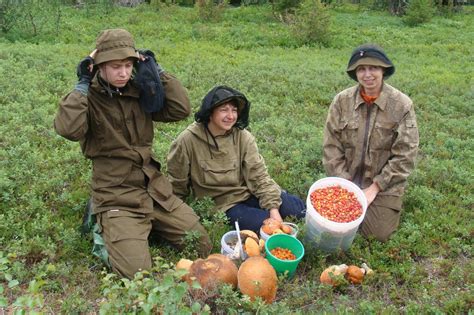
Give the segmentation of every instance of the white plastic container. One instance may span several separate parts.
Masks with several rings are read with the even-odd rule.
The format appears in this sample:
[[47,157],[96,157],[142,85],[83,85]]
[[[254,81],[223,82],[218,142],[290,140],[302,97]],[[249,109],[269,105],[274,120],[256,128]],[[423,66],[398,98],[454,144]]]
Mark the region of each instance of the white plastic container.
[[[228,257],[233,260],[237,260],[239,259],[244,260],[248,257],[247,256],[244,251],[239,248],[236,248],[239,244],[237,233],[238,232],[234,230],[226,233],[222,236],[221,241],[221,254],[222,254]],[[240,244],[241,248],[242,244]]]
[[[295,237],[297,236],[298,232],[298,227],[296,224],[289,222],[282,222],[282,224],[289,226],[292,228],[292,233],[288,235]],[[262,229],[261,227],[260,229],[260,238],[266,241],[270,236],[271,235],[266,234]]]
[[[326,177],[315,182],[309,189],[306,202],[307,207],[305,220],[306,224],[306,234],[305,239],[308,245],[312,246],[325,252],[334,252],[340,249],[344,251],[350,247],[357,231],[365,216],[367,208],[367,200],[362,190],[355,184],[345,179],[336,177]],[[313,207],[310,196],[313,191],[322,188],[331,187],[334,186],[339,186],[353,193],[362,207],[363,213],[358,219],[347,223],[340,223],[329,220],[321,216]]]

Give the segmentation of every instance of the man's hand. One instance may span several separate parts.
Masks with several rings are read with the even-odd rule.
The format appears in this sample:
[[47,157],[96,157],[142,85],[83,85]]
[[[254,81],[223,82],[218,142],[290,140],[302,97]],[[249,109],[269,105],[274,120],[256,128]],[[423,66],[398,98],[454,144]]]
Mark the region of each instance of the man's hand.
[[79,80],[74,89],[78,91],[83,95],[87,95],[88,93],[89,86],[98,68],[94,64],[94,57],[96,56],[97,50],[94,50],[90,55],[85,58],[78,64],[76,72]]
[[283,222],[283,220],[280,214],[278,209],[277,208],[273,208],[269,210],[270,214],[270,218],[277,220],[279,222]]
[[150,50],[140,49],[138,51],[139,55],[139,59],[140,61],[144,61],[148,58],[152,58],[155,62],[157,66],[158,75],[165,71],[164,70],[158,62],[157,62],[155,54]]
[[376,197],[380,190],[380,188],[377,183],[373,182],[370,186],[363,190],[364,193],[367,199],[368,205],[366,206],[369,206],[373,201]]
[[97,70],[97,69],[94,65],[94,61],[92,57],[91,56],[87,56],[87,57],[80,61],[80,62],[77,67],[77,75],[80,83],[90,83],[95,74]]

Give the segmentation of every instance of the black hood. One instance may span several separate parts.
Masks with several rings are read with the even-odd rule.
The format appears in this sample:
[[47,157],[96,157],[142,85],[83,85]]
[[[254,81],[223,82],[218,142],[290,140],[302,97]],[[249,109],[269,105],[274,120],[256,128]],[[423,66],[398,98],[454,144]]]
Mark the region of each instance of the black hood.
[[242,93],[229,87],[221,85],[223,86],[217,86],[209,91],[202,101],[199,111],[195,113],[195,121],[202,123],[207,126],[210,120],[210,117],[214,108],[226,102],[231,101],[238,107],[238,118],[235,127],[242,129],[246,128],[249,123],[249,117],[250,103]]

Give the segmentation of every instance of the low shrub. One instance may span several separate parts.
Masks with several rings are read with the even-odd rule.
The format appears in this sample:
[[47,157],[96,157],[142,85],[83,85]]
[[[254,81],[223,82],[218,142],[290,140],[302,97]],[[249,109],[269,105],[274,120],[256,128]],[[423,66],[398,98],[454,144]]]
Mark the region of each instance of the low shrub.
[[273,0],[272,2],[271,0],[273,14],[277,19],[285,23],[291,23],[292,20],[297,9],[301,2],[301,0]]
[[326,46],[330,41],[331,33],[330,29],[331,23],[331,17],[328,8],[318,0],[304,0],[296,12],[295,19],[291,27],[293,33],[300,43],[301,44],[309,44],[318,43]]
[[227,0],[220,1],[216,3],[214,0],[197,0],[195,4],[195,8],[197,9],[198,15],[202,20],[207,21],[218,21],[220,20],[225,9],[228,3]]
[[404,23],[410,26],[416,26],[425,23],[429,22],[435,13],[436,9],[433,5],[432,0],[410,0],[410,1],[407,7],[406,14],[403,18]]

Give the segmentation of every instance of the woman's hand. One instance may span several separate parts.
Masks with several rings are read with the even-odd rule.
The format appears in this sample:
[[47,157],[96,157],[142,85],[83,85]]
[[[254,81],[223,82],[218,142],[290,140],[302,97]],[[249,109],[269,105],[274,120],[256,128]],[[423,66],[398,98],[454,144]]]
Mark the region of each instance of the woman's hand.
[[377,183],[374,182],[368,187],[364,189],[363,190],[364,193],[366,197],[368,204],[367,206],[369,206],[373,201],[376,197],[380,190],[380,188]]
[[269,210],[270,214],[270,218],[277,220],[279,222],[283,222],[283,220],[280,214],[278,209],[277,208],[273,208]]

